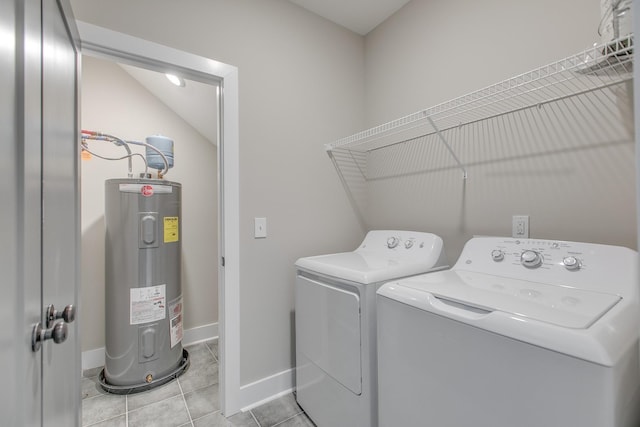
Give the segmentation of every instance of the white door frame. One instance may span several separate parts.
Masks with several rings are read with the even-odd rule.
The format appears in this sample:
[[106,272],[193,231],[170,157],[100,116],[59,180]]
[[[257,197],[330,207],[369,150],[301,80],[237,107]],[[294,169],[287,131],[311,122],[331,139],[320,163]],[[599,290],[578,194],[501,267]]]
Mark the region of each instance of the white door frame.
[[[637,211],[637,234],[638,246],[640,249],[640,108],[637,108],[640,104],[640,84],[636,84],[640,81],[640,66],[638,66],[638,61],[634,61],[634,65],[633,69],[635,86],[634,84],[634,104],[636,107],[634,110],[635,130],[635,142],[636,164],[636,191],[637,197],[636,201]],[[633,15],[633,24],[634,34],[640,34],[640,5],[640,0],[633,0],[632,4],[633,10],[637,11]]]
[[[161,72],[170,71],[190,79],[218,84],[220,88],[218,139],[217,149],[218,159],[218,234],[219,266],[218,285],[219,307],[219,370],[220,406],[223,414],[229,417],[240,410],[240,382],[239,249],[239,117],[238,69],[233,66],[83,22],[78,21],[82,53],[104,58]],[[224,268],[219,260],[224,259]]]

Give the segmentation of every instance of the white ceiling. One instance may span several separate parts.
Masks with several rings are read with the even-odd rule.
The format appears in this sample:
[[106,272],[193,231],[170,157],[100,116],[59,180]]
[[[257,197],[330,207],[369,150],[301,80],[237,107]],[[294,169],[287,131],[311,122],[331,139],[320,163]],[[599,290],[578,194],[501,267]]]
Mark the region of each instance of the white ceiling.
[[291,2],[344,27],[360,35],[365,35],[410,1],[411,0],[288,0]]

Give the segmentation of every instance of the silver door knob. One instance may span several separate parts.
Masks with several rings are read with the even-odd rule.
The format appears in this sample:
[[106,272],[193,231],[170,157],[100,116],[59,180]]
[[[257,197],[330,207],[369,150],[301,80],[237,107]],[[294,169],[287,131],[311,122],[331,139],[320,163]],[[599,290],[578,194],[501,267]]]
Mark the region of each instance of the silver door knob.
[[66,323],[72,323],[75,319],[75,314],[76,310],[74,305],[68,305],[60,312],[56,310],[53,304],[52,304],[47,307],[46,318],[46,328],[51,328],[56,319],[62,319]]
[[64,322],[57,322],[52,328],[44,329],[41,323],[39,322],[34,325],[32,332],[32,351],[36,352],[40,350],[43,341],[51,339],[57,344],[65,341],[68,333],[68,325]]

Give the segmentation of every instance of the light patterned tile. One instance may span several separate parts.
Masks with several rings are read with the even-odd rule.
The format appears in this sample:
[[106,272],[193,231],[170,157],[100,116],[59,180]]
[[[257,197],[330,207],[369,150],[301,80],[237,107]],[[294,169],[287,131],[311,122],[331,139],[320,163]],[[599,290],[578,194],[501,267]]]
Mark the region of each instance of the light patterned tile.
[[220,412],[215,412],[217,413],[210,414],[198,419],[194,419],[194,427],[260,427],[256,422],[250,412],[243,412],[236,414],[226,419]]
[[216,338],[215,340],[207,341],[206,344],[211,351],[214,355],[217,360],[219,360],[218,351],[218,341]]
[[303,412],[282,422],[276,425],[278,427],[315,427],[315,425]]
[[86,426],[87,425],[93,424],[113,418],[119,415],[125,414],[125,396],[106,394],[97,396],[88,398],[82,401],[82,424]]
[[98,384],[97,377],[88,378],[84,376],[81,380],[81,391],[82,399],[93,397],[100,395],[104,393]]
[[190,414],[192,419],[197,419],[214,412],[219,411],[218,385],[216,384],[199,389],[185,394],[184,397]]
[[[94,427],[185,427],[289,427],[313,427],[314,425],[297,404],[293,395],[287,395],[254,409],[250,412],[239,413],[227,419],[219,411],[218,382],[218,364],[213,354],[217,355],[217,340],[188,347],[191,366],[187,372],[174,381],[146,392],[124,396],[106,394],[98,387],[96,378],[83,378],[83,425]],[[125,407],[125,398],[128,402],[129,416],[128,426],[124,413]],[[181,387],[184,397],[180,393]]]
[[218,384],[218,364],[213,360],[213,356],[209,354],[211,358],[207,363],[203,363],[191,366],[182,376],[177,377],[184,394],[194,390],[208,386]]
[[151,404],[129,412],[128,419],[128,427],[176,427],[190,422],[186,407],[184,403],[183,397],[180,395],[175,397]]
[[120,416],[95,424],[93,424],[89,427],[126,427],[126,415],[120,415]]
[[180,395],[180,388],[178,385],[177,381],[173,380],[173,381],[144,392],[127,395],[127,402],[129,411],[137,409],[147,405],[153,403],[175,396]]
[[302,409],[299,407],[292,394],[288,394],[251,410],[261,427],[271,427],[296,415],[302,412]]
[[214,358],[212,353],[209,348],[205,343],[202,343],[191,346],[185,348],[189,354],[190,365],[197,368],[211,363],[216,363],[216,359]]

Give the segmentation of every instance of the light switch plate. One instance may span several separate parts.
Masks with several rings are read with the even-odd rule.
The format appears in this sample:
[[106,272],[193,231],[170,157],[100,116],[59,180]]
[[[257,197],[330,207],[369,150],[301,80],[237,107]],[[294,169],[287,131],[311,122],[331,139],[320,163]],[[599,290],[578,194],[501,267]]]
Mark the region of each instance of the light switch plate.
[[262,217],[258,217],[254,218],[254,238],[266,238],[267,236],[267,228],[266,218]]

